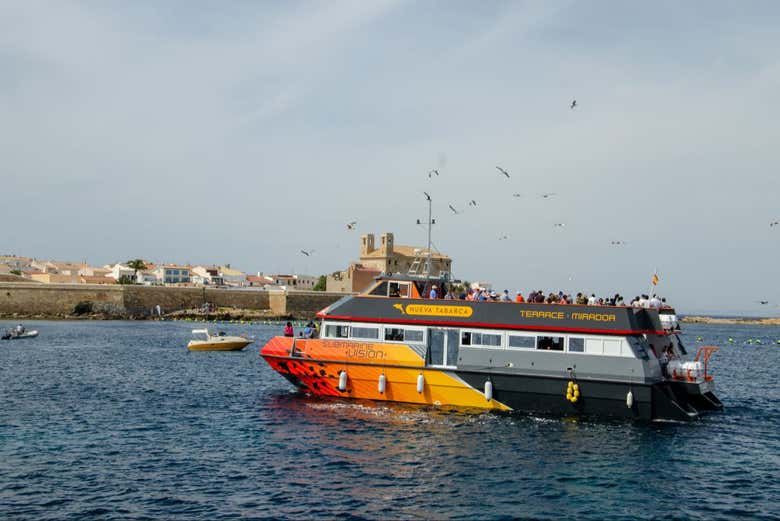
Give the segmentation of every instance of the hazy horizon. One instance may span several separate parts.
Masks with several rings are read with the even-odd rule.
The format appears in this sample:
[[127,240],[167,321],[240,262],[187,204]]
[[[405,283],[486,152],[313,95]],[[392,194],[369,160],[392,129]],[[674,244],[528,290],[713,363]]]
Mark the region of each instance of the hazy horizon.
[[609,3],[541,2],[383,2],[189,3],[10,2],[0,5],[0,135],[3,237],[0,253],[104,264],[139,257],[156,262],[227,263],[241,270],[319,275],[343,269],[359,257],[360,234],[394,232],[396,244],[425,246],[426,230],[415,223],[428,217],[424,190],[434,197],[434,246],[452,257],[455,278],[491,281],[497,290],[583,291],[631,297],[648,291],[654,270],[661,276],[658,291],[683,314],[714,313],[761,316],[780,314],[776,263],[780,213],[775,200],[779,190],[775,95],[780,85],[779,5],[772,2]]

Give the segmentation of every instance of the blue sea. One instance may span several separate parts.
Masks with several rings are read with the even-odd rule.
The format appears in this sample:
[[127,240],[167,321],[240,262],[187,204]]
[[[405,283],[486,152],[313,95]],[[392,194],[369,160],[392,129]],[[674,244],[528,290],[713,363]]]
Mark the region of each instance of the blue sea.
[[188,352],[185,346],[197,324],[182,322],[26,322],[41,333],[37,339],[0,342],[0,519],[187,519],[575,519],[780,519],[780,384],[780,327],[688,325],[684,336],[690,349],[708,343],[722,346],[710,362],[725,409],[692,423],[643,423],[491,413],[473,414],[401,405],[321,399],[298,394],[258,356],[259,346],[282,329],[280,325],[209,325],[231,333],[249,333],[259,340],[242,352]]

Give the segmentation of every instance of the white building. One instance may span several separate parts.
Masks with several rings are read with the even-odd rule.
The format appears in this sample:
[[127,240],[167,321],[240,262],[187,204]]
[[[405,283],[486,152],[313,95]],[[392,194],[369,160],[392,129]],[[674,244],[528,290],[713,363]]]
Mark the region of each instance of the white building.
[[243,286],[247,285],[246,277],[246,273],[239,270],[232,269],[229,265],[224,266],[219,266],[219,276],[222,278],[223,284],[231,286]]
[[208,267],[204,266],[197,266],[192,269],[190,275],[192,283],[198,285],[207,285],[220,286],[224,285],[224,280],[220,273],[220,268],[215,266]]
[[135,271],[127,266],[119,263],[116,264],[107,268],[111,270],[106,276],[114,279],[118,281],[120,278],[124,277],[128,278],[132,280],[135,276]]
[[136,283],[149,286],[151,285],[155,285],[159,283],[158,277],[154,271],[146,270],[139,270],[136,274]]
[[307,275],[300,275],[296,274],[292,275],[281,274],[269,275],[274,280],[274,284],[286,288],[284,289],[303,290],[312,290],[320,278]]
[[158,283],[169,284],[175,284],[190,283],[190,271],[189,267],[176,265],[160,265],[155,271]]

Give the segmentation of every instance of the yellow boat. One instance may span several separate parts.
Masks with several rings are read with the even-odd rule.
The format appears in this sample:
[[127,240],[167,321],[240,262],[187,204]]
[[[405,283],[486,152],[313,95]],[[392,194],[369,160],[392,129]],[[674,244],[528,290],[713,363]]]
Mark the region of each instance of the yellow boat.
[[205,335],[206,339],[193,339],[188,344],[188,349],[198,351],[238,351],[243,349],[248,345],[254,342],[255,340],[245,335],[237,336],[228,336],[221,332],[217,335],[213,335],[206,329],[194,329],[191,333]]

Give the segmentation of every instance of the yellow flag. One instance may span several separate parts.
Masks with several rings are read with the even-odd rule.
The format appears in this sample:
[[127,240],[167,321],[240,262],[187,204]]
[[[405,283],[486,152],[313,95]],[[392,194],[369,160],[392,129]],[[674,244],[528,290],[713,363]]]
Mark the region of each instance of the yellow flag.
[[657,273],[653,275],[652,279],[652,283],[654,286],[658,284],[659,280]]

